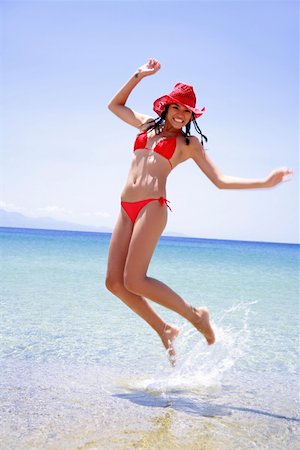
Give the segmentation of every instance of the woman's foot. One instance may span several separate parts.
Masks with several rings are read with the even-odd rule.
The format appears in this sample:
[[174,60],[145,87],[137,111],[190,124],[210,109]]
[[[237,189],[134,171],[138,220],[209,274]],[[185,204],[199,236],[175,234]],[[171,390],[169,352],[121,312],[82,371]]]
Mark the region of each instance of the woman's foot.
[[161,341],[162,339],[163,344],[167,350],[169,360],[172,366],[176,366],[176,354],[173,345],[174,340],[175,340],[178,335],[180,330],[176,326],[169,324],[165,324],[164,328],[161,334],[160,335]]
[[209,317],[208,309],[204,307],[197,307],[199,308],[192,307],[194,317],[191,321],[191,322],[195,327],[195,328],[203,334],[207,341],[208,345],[212,345],[215,341],[215,335],[213,330],[210,324]]

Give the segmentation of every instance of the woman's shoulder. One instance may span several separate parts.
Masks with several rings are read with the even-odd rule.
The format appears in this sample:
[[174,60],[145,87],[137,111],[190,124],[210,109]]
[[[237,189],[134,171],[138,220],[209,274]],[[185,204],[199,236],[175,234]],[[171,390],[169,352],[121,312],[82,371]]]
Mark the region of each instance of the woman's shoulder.
[[191,143],[195,144],[200,143],[200,142],[197,136],[191,135],[190,135],[186,137],[190,138],[189,139]]
[[[182,133],[180,137],[182,138],[182,143],[183,141],[186,145],[194,148],[194,147],[196,148],[200,146],[201,148],[201,144],[197,136],[191,135],[185,135],[185,133]],[[187,138],[189,143],[187,144],[186,142]]]
[[[182,138],[183,138],[181,142],[185,152],[188,152],[189,156],[189,158],[193,158],[198,157],[204,154],[205,152],[203,147],[200,141],[197,136],[192,136],[194,135],[188,136],[184,136],[186,135],[182,134]],[[188,142],[187,144],[187,140],[188,138]]]
[[155,119],[149,116],[148,115],[147,119],[139,128],[140,133],[147,132],[155,123]]

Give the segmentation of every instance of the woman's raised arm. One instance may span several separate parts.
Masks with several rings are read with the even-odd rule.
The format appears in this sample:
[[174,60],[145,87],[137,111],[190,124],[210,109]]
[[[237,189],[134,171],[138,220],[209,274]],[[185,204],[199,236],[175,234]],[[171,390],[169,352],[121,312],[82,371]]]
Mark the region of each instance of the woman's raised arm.
[[141,80],[143,78],[147,76],[155,74],[161,67],[160,62],[154,59],[150,59],[147,63],[138,68],[136,72],[112,99],[108,105],[109,110],[111,111],[120,118],[127,123],[135,127],[139,128],[148,120],[152,118],[144,114],[139,113],[133,110],[126,106],[127,99],[132,91]]
[[198,139],[194,137],[191,140],[192,148],[191,146],[192,157],[198,166],[213,183],[220,189],[244,189],[267,188],[275,186],[283,181],[285,181],[290,178],[293,172],[290,168],[280,168],[273,171],[265,179],[253,179],[241,178],[224,175],[209,158]]

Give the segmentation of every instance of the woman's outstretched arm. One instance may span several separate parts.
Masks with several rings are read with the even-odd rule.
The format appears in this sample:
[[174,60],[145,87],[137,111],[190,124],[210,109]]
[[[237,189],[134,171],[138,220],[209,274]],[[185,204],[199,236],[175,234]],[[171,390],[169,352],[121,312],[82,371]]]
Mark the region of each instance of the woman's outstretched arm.
[[128,81],[112,99],[108,105],[109,110],[111,111],[120,118],[127,123],[135,127],[140,128],[145,122],[152,117],[139,113],[133,110],[126,106],[127,99],[132,91],[141,80],[143,78],[147,76],[152,75],[158,71],[161,67],[159,61],[154,59],[150,59],[147,63],[138,68],[137,70]]
[[193,137],[191,140],[191,156],[199,167],[212,182],[220,189],[244,189],[267,188],[275,186],[283,181],[285,181],[290,178],[293,172],[290,168],[280,168],[273,171],[264,179],[253,179],[241,178],[224,175],[209,158],[203,147],[197,138]]

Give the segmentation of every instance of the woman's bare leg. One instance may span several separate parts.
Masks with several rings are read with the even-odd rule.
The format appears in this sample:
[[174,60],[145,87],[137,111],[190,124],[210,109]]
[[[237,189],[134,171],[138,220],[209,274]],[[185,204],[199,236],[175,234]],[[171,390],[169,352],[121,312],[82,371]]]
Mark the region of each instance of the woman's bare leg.
[[207,308],[194,308],[175,292],[165,284],[157,280],[146,275],[150,261],[160,236],[164,230],[167,220],[167,210],[166,206],[161,207],[160,202],[154,201],[144,207],[139,216],[135,224],[130,241],[124,274],[125,287],[130,291],[150,299],[179,314],[191,322],[205,337],[209,345],[213,344],[215,340],[214,333],[209,321],[209,316]]
[[165,343],[167,349],[167,342],[169,337],[178,334],[179,330],[171,325],[166,324],[143,297],[127,290],[124,285],[124,269],[133,228],[133,224],[125,212],[121,208],[121,211],[112,235],[109,250],[108,263],[106,279],[106,287],[119,298],[137,314],[141,317],[158,333],[161,338],[164,337]]

